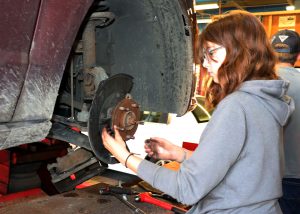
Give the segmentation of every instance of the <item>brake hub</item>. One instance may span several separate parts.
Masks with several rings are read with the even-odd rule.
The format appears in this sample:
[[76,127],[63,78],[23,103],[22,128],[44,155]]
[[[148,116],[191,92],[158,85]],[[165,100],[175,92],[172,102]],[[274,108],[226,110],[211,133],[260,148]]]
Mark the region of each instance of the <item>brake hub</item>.
[[123,140],[127,140],[135,138],[133,136],[137,129],[138,124],[140,116],[140,112],[138,104],[132,99],[130,95],[127,94],[125,98],[118,103],[113,112],[112,117],[112,125],[118,126],[117,127]]
[[101,82],[94,97],[90,111],[90,115],[88,123],[88,136],[90,141],[91,149],[98,159],[107,164],[119,163],[104,147],[101,136],[102,129],[106,127],[113,129],[114,124],[118,127],[121,135],[124,140],[132,139],[138,125],[138,121],[140,117],[139,107],[137,103],[131,99],[129,92],[131,91],[133,84],[133,78],[126,74],[117,74]]

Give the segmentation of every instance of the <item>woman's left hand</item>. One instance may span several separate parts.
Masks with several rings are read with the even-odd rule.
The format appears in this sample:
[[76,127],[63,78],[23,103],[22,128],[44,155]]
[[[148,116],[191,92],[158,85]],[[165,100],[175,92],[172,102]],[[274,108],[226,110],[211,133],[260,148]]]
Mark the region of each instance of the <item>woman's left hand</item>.
[[126,147],[126,145],[119,132],[117,128],[115,126],[114,129],[115,137],[112,136],[108,133],[106,128],[103,128],[102,133],[102,139],[104,147],[116,158],[120,161],[118,162],[124,163],[125,160],[124,160],[128,155],[129,153]]

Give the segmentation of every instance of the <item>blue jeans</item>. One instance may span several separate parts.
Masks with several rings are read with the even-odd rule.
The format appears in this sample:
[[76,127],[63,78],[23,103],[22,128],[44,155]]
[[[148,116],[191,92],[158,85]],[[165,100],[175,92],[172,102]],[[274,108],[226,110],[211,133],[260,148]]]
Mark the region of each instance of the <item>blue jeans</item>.
[[300,212],[300,179],[290,178],[285,178],[282,180],[283,196],[279,199],[279,203],[282,210],[283,214],[299,214]]

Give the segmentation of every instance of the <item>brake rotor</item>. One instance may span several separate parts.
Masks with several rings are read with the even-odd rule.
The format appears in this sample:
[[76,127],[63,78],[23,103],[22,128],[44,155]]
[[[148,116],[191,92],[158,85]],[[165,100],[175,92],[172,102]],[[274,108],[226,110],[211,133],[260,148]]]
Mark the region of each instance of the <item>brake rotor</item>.
[[121,100],[117,105],[114,110],[112,114],[112,126],[116,126],[119,131],[122,138],[124,141],[135,138],[133,136],[137,129],[140,117],[140,110],[138,104],[132,99],[130,95],[126,95],[125,99]]
[[[132,77],[126,74],[118,74],[108,78],[100,83],[97,90],[91,106],[88,124],[88,134],[92,150],[96,157],[101,161],[107,164],[114,164],[119,162],[105,149],[102,141],[101,134],[103,128],[108,126],[111,130],[114,123],[118,126],[126,128],[125,134],[121,134],[124,136],[132,134],[132,130],[136,130],[136,127],[127,126],[134,117],[132,113],[123,114],[119,111],[115,111],[116,106],[122,106],[122,102],[131,90],[133,85]],[[135,112],[132,106],[129,112]],[[134,113],[136,118],[137,118],[138,113]],[[118,119],[120,115],[123,119],[122,120]],[[127,101],[123,101],[126,103],[125,106],[128,106]],[[126,132],[129,130],[131,130],[130,132]]]

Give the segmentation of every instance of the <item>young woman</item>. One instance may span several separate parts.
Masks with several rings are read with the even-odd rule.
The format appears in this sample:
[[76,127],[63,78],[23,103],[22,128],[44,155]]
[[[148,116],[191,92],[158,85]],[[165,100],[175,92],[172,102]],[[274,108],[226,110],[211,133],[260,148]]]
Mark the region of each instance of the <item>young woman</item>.
[[262,25],[256,17],[247,12],[235,11],[208,25],[200,37],[200,47],[203,65],[214,80],[209,87],[206,96],[208,105],[215,108],[213,115],[202,135],[197,149],[192,153],[174,145],[170,142],[161,138],[152,138],[146,141],[145,148],[147,153],[155,158],[175,160],[182,163],[179,171],[173,171],[156,165],[131,154],[126,149],[125,144],[115,129],[115,139],[109,135],[105,129],[101,133],[105,147],[122,163],[134,171],[143,179],[155,187],[168,194],[185,204],[194,205],[188,213],[239,213],[243,214],[256,213],[281,213],[277,200],[282,194],[281,188],[282,164],[281,156],[282,150],[282,127],[287,121],[293,109],[293,101],[285,95],[289,83],[278,78],[274,70],[276,59]]

